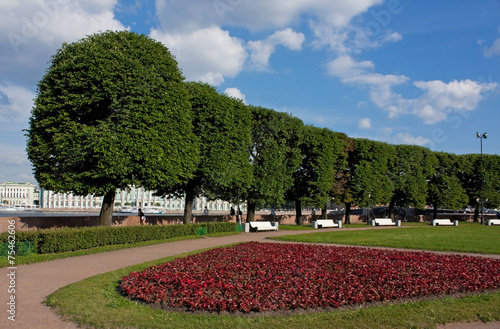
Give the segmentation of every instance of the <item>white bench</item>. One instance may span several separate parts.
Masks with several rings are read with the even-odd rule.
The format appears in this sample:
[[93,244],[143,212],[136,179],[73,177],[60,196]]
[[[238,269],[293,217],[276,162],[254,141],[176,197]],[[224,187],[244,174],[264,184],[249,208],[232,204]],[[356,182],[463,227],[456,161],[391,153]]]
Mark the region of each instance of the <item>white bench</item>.
[[395,222],[393,222],[391,218],[376,218],[372,220],[372,226],[401,226],[401,222],[402,221],[398,220]]
[[453,220],[453,222],[449,219],[435,219],[431,221],[432,226],[458,226],[458,220]]
[[491,219],[487,221],[487,225],[500,225],[500,219]]
[[341,221],[337,221],[336,223],[331,219],[317,219],[311,222],[311,227],[316,229],[323,228],[340,228],[342,227],[342,223]]
[[249,222],[250,231],[269,231],[271,230],[278,231],[278,226],[275,226],[270,223],[272,222],[266,221],[262,222]]

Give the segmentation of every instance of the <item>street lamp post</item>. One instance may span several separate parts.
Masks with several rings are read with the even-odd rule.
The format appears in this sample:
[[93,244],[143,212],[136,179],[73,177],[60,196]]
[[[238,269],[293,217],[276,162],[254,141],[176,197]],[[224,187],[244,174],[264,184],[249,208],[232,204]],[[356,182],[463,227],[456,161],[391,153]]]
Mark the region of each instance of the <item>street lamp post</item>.
[[483,156],[482,143],[483,139],[487,139],[487,133],[480,134],[478,131],[475,136],[480,139],[480,145],[481,159],[481,163],[480,167],[481,173],[480,177],[481,181],[481,194],[480,198],[481,204],[481,224],[484,225],[484,216],[483,212],[484,206],[484,180],[483,173],[484,169],[483,162]]

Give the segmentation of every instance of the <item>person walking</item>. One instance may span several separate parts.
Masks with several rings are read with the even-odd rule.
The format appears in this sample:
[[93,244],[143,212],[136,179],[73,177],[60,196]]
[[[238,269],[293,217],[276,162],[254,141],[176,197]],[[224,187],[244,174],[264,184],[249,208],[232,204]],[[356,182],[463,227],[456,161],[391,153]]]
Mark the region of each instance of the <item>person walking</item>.
[[141,225],[145,225],[146,223],[146,217],[144,213],[140,207],[139,209],[139,213],[140,221]]

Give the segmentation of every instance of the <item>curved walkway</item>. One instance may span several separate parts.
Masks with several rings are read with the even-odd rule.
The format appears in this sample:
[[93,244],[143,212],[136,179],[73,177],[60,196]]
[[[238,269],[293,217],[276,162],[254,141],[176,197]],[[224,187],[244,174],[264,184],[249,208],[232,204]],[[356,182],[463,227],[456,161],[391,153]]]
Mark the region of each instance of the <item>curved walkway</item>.
[[[78,328],[75,324],[61,320],[49,307],[42,304],[46,297],[60,288],[95,275],[161,258],[212,247],[241,242],[254,241],[265,241],[267,237],[307,233],[312,231],[291,231],[284,230],[277,232],[244,233],[231,236],[180,241],[90,255],[19,266],[15,269],[16,309],[16,322],[8,320],[8,308],[10,279],[8,275],[12,270],[5,268],[0,270],[0,299],[1,311],[0,328],[53,329],[74,329]],[[494,323],[450,324],[440,328],[453,329],[464,329],[468,328],[487,329],[500,328],[500,322]]]

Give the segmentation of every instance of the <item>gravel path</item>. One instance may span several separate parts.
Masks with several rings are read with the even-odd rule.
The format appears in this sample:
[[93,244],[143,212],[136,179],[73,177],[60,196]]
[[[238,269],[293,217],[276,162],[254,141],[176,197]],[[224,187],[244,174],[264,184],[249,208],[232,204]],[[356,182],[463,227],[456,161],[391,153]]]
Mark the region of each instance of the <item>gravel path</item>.
[[[0,304],[2,308],[0,323],[0,328],[53,329],[68,329],[78,328],[75,324],[61,320],[49,307],[42,304],[46,297],[60,288],[95,275],[161,258],[180,254],[206,248],[240,242],[255,241],[265,241],[267,237],[299,234],[305,231],[291,231],[283,230],[278,232],[244,233],[232,236],[181,241],[90,255],[63,259],[28,265],[20,265],[13,269],[7,268],[0,269]],[[480,323],[452,324],[439,327],[441,329],[500,329],[500,322],[486,324]],[[15,322],[8,319],[9,300],[11,293],[8,292],[13,272],[15,272]]]

